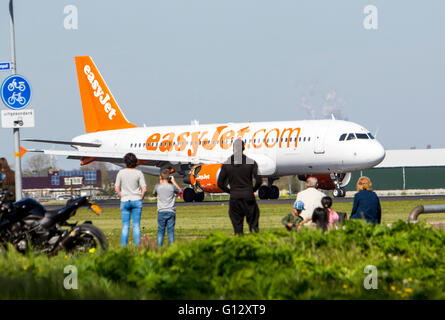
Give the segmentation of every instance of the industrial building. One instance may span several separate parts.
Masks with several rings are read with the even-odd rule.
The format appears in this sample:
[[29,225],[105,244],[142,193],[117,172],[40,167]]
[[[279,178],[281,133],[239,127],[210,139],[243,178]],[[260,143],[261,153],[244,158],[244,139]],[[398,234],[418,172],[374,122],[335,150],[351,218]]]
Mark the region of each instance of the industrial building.
[[22,181],[23,187],[23,192],[25,197],[29,197],[37,199],[57,199],[66,195],[73,196],[81,196],[85,195],[90,196],[97,196],[102,190],[102,185],[101,170],[74,170],[72,171],[51,171],[42,176],[24,176]]
[[346,191],[355,191],[357,179],[361,176],[368,176],[371,180],[373,184],[373,189],[383,194],[432,194],[445,193],[445,149],[410,149],[408,150],[386,150],[386,155],[384,160],[374,168],[355,172],[353,172],[350,182],[346,187]]

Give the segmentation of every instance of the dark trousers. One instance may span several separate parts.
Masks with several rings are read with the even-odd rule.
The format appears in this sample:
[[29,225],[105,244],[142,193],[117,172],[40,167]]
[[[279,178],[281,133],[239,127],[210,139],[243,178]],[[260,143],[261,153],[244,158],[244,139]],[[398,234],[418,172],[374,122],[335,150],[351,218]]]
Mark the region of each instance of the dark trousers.
[[246,217],[247,224],[249,225],[250,232],[259,232],[259,209],[255,199],[248,200],[242,199],[230,199],[229,204],[229,214],[234,230],[234,234],[243,234],[243,227],[244,217]]

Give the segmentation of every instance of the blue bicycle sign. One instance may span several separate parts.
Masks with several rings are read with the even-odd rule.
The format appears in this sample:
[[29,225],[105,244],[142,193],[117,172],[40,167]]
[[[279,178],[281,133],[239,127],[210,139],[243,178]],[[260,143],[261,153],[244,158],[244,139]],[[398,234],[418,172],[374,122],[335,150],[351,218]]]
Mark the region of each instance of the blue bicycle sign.
[[30,100],[31,96],[31,89],[29,84],[27,80],[22,76],[15,74],[8,77],[4,80],[0,90],[1,95],[2,99],[6,106],[13,110],[17,110],[25,108],[28,104]]

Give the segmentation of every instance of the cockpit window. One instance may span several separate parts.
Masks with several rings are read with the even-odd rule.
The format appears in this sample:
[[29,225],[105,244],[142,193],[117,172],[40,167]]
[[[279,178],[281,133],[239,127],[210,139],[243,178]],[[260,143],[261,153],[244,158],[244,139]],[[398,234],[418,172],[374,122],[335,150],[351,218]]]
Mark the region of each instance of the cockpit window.
[[345,133],[341,135],[339,139],[339,141],[344,141],[346,137],[347,134]]
[[369,132],[368,135],[370,139],[375,139],[373,135]]
[[357,133],[355,134],[357,138],[358,139],[369,139],[368,135],[364,133]]
[[355,135],[353,133],[349,133],[348,138],[347,136],[347,140],[351,140],[356,139]]

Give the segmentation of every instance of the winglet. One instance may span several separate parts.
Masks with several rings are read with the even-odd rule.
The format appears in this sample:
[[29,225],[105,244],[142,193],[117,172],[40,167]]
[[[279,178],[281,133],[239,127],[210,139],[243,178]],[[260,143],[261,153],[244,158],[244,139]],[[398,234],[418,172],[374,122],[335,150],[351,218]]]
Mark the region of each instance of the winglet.
[[121,110],[91,57],[87,56],[77,56],[75,60],[78,80],[81,99],[84,118],[85,128],[87,133],[101,131],[131,128],[137,127],[129,122]]

